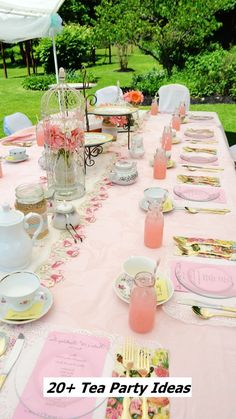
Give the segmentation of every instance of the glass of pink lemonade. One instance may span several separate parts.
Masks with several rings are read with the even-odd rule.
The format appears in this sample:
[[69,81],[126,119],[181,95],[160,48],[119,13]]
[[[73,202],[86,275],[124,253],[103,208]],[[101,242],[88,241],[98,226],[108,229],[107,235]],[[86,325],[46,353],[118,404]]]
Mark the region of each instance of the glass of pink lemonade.
[[146,333],[152,330],[154,326],[155,317],[156,311],[156,307],[157,301],[155,289],[154,290],[155,279],[152,273],[146,272],[139,272],[135,277],[130,299],[129,312],[129,323],[132,330],[139,333]]

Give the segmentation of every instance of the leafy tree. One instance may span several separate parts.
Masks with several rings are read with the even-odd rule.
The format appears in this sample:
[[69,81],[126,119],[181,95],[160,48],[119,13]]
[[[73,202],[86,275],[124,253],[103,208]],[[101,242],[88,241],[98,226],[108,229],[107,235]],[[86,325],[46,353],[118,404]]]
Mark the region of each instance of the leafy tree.
[[103,43],[106,47],[110,44],[116,44],[118,51],[118,56],[121,70],[126,72],[128,65],[128,45],[137,41],[137,36],[140,32],[142,23],[141,14],[141,1],[137,0],[129,0],[128,2],[125,0],[101,0],[100,5],[96,7],[96,11],[97,21],[95,27],[95,33],[96,33],[98,42]]
[[99,5],[100,1],[101,0],[86,0],[82,1],[74,0],[65,0],[63,4],[59,10],[59,13],[65,23],[74,23],[85,24],[87,25],[91,23],[95,17],[95,9],[94,11],[95,6]]
[[[116,44],[121,51],[123,56],[125,56],[128,43],[134,43],[140,47],[146,53],[151,55],[157,60],[162,63],[170,75],[173,65],[183,66],[185,61],[189,54],[194,55],[207,48],[216,30],[221,26],[221,22],[217,21],[216,14],[221,10],[230,10],[235,8],[236,0],[130,0],[127,2],[124,0],[102,0],[100,5],[96,9],[98,20],[97,24],[100,32],[104,39],[110,38],[110,42]],[[121,67],[125,67],[121,61]]]

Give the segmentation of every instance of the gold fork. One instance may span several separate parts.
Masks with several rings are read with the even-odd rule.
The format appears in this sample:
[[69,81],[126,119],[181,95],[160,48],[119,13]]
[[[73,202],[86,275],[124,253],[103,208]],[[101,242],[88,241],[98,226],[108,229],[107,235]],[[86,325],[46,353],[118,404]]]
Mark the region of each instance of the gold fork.
[[[123,347],[122,355],[123,359],[123,366],[125,367],[126,373],[126,377],[129,378],[131,369],[134,367],[136,348],[134,342],[131,338],[127,338]],[[129,412],[130,402],[130,398],[126,396],[123,400],[123,407],[121,419],[131,419],[131,416]]]
[[[149,374],[150,368],[150,357],[149,350],[146,348],[141,348],[137,351],[136,364],[136,368],[141,377],[145,377]],[[142,419],[149,419],[147,398],[143,396],[142,401]]]

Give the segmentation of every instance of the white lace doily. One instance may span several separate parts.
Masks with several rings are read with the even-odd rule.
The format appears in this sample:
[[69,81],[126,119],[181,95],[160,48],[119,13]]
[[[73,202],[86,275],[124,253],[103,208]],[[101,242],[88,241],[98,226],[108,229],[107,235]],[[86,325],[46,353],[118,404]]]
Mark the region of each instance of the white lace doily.
[[[168,302],[162,306],[163,311],[173,318],[180,320],[186,323],[201,325],[216,326],[221,326],[236,327],[236,318],[222,317],[214,317],[207,320],[199,318],[192,310],[191,306],[181,304],[177,303],[177,297],[175,293],[172,299]],[[209,309],[212,313],[217,311],[210,308]]]

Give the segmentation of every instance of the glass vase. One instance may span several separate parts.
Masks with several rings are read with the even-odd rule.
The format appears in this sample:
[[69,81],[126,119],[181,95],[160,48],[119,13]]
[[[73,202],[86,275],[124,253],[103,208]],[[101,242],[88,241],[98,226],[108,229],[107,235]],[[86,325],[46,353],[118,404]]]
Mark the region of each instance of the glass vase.
[[82,197],[85,192],[85,174],[84,151],[84,132],[82,127],[77,119],[63,116],[62,118],[47,118],[44,122],[45,144],[45,154],[48,183],[48,188],[51,193],[56,199],[67,200],[71,200]]

